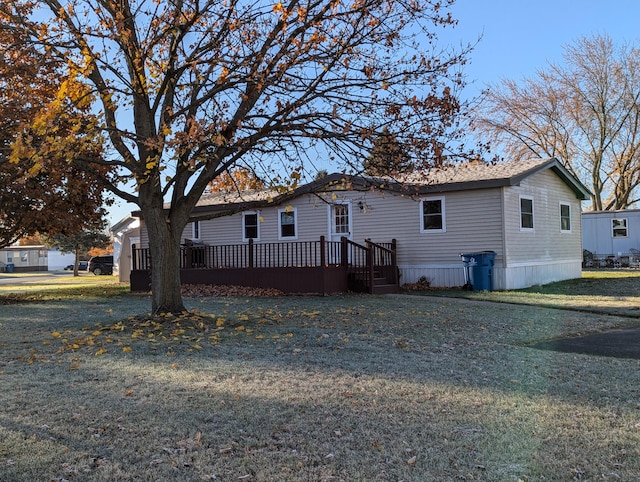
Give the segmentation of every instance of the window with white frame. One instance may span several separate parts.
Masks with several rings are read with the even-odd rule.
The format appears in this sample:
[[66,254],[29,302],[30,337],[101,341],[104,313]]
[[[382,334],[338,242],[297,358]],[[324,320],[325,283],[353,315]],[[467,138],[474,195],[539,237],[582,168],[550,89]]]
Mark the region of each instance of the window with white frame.
[[445,201],[444,197],[434,197],[421,200],[420,204],[421,226],[421,232],[425,233],[446,232],[445,209]]
[[529,197],[521,196],[520,199],[520,219],[521,223],[520,230],[534,230],[534,205],[533,198]]
[[297,210],[294,208],[289,208],[287,209],[279,210],[278,214],[279,228],[279,239],[295,239],[297,236]]
[[560,203],[560,226],[561,232],[571,232],[571,208],[570,204]]
[[615,219],[612,219],[612,237],[628,237],[628,232],[627,219],[625,218],[619,218]]
[[192,222],[192,239],[197,240],[201,239],[200,238],[200,221],[196,221]]
[[259,216],[257,212],[244,212],[243,215],[243,241],[247,241],[250,239],[259,240]]
[[349,204],[335,204],[332,206],[333,216],[333,233],[338,234],[344,234],[348,235],[350,231],[349,212]]

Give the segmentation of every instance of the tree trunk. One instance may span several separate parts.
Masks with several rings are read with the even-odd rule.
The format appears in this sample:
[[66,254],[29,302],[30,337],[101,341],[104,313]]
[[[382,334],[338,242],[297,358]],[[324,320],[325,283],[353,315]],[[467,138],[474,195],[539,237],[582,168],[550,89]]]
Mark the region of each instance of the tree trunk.
[[74,259],[73,276],[78,278],[79,274],[79,248],[76,247],[74,251]]
[[174,223],[169,222],[163,210],[151,208],[142,210],[146,225],[148,230],[151,261],[152,314],[168,313],[179,314],[185,310],[181,292],[180,265],[180,239],[187,221]]

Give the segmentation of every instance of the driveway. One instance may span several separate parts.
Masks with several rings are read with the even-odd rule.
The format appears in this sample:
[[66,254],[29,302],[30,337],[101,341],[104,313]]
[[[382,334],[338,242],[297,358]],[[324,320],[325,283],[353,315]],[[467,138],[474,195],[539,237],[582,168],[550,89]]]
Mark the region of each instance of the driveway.
[[530,347],[534,348],[565,352],[578,353],[610,357],[640,359],[640,327],[632,327],[634,328],[619,329],[581,336],[548,341],[535,344]]
[[74,272],[70,271],[53,271],[49,272],[19,273],[0,273],[0,285],[20,285],[52,280],[56,278],[72,276]]

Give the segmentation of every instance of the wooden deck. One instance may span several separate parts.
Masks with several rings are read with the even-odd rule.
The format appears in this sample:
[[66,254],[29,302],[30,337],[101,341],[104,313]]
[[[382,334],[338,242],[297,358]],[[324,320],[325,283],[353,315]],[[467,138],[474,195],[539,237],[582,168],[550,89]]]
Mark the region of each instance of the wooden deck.
[[[379,244],[367,240],[364,244],[355,243],[345,237],[338,241],[327,241],[323,235],[319,241],[270,243],[254,243],[251,239],[248,243],[229,245],[210,245],[187,243],[181,246],[181,283],[189,284],[232,285],[277,289],[287,293],[301,293],[330,294],[343,292],[390,293],[398,291],[398,274],[396,252],[396,241]],[[148,248],[133,249],[132,258],[131,291],[149,291],[152,262]]]

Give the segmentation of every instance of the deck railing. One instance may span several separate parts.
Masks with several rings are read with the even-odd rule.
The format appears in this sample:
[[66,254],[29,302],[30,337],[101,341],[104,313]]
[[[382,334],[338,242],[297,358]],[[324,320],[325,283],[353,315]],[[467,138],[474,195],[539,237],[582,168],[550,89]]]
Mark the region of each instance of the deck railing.
[[[256,243],[251,240],[245,244],[219,245],[202,245],[194,243],[180,245],[180,269],[250,268],[301,267],[337,266],[342,265],[342,249],[340,241],[327,241],[323,235],[319,241],[288,242],[274,243]],[[149,248],[135,248],[132,255],[132,265],[134,270],[151,270],[152,262]]]
[[[222,245],[206,245],[194,243],[183,244],[180,248],[180,269],[201,270],[240,268],[280,268],[341,266],[348,272],[352,288],[361,291],[373,292],[374,280],[384,278],[388,284],[398,284],[398,278],[395,239],[390,243],[374,243],[367,239],[363,245],[343,237],[340,241],[329,241],[322,235],[318,241],[285,242],[275,243],[256,243],[251,240],[244,244]],[[132,269],[146,271],[152,269],[152,259],[149,248],[137,248],[132,250]]]

